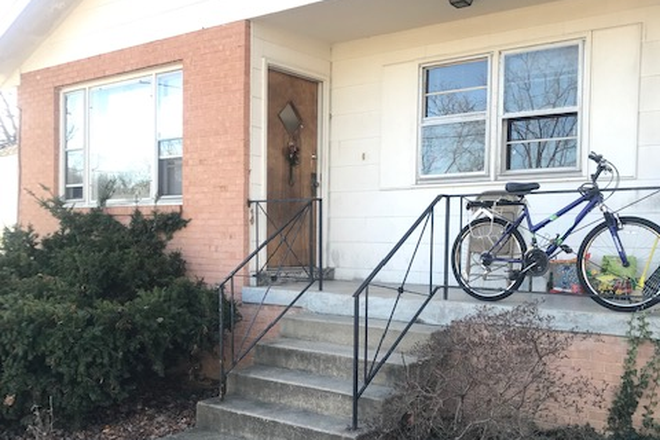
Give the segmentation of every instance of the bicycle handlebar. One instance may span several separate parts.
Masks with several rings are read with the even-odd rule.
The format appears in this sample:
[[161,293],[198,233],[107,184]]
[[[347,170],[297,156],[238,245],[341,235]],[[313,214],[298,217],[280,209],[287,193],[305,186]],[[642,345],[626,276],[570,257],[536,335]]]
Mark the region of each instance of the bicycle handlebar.
[[597,163],[599,163],[603,160],[603,156],[592,151],[592,152],[589,153],[589,158]]
[[603,156],[592,151],[589,154],[589,159],[590,159],[597,163],[597,169],[595,173],[591,175],[592,182],[596,182],[600,175],[603,171],[612,172],[613,170],[610,164]]

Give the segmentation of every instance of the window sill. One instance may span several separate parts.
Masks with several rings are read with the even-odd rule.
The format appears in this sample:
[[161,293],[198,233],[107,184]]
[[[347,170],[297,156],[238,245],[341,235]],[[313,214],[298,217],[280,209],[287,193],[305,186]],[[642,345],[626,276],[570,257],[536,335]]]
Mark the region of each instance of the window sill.
[[[144,207],[151,207],[156,208],[162,206],[179,206],[183,204],[183,198],[179,196],[177,197],[164,197],[157,200],[153,199],[144,199],[136,202],[135,200],[110,200],[106,202],[105,208],[131,208],[135,207],[139,208]],[[65,206],[73,208],[89,209],[98,207],[98,204],[79,201],[65,201]]]
[[566,190],[575,188],[589,179],[579,171],[574,173],[550,174],[543,174],[537,173],[531,174],[523,174],[517,173],[500,175],[495,179],[488,177],[477,177],[473,176],[465,178],[455,178],[419,180],[409,188],[414,189],[438,189],[442,192],[448,194],[467,193],[471,194],[489,190],[502,190],[505,183],[513,181],[531,181],[541,183],[541,190],[549,188]]

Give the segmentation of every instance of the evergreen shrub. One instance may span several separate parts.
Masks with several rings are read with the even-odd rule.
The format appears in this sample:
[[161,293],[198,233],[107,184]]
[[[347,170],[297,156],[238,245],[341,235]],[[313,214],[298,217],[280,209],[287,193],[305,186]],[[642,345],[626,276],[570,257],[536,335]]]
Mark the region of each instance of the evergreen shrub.
[[163,213],[155,211],[148,216],[135,209],[126,225],[99,207],[86,211],[74,210],[54,198],[40,202],[59,222],[59,229],[52,234],[41,238],[30,228],[5,229],[0,248],[0,423],[28,422],[34,406],[48,407],[51,401],[56,420],[81,422],[98,408],[117,404],[134,395],[154,375],[163,376],[196,353],[216,347],[218,336],[218,291],[207,286],[199,280],[185,278],[185,262],[179,252],[168,252],[167,245],[175,233],[189,223],[178,213]]

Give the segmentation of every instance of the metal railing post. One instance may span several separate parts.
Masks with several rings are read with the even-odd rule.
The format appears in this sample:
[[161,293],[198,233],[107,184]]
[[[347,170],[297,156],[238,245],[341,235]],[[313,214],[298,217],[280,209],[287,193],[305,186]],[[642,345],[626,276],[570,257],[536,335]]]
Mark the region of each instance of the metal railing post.
[[352,422],[351,426],[354,431],[358,428],[358,404],[359,396],[358,398],[359,378],[359,296],[354,296],[354,333],[353,362],[353,393]]
[[443,289],[443,299],[446,300],[448,299],[449,268],[450,240],[450,212],[451,198],[447,197],[445,202],[446,204],[445,221],[444,254],[444,265],[443,272],[444,270]]
[[224,342],[224,286],[219,286],[218,290],[219,296],[219,351],[220,373],[220,390],[219,388],[220,399],[223,400],[226,393],[226,377],[225,373],[224,352],[225,345]]
[[323,291],[324,274],[323,257],[323,208],[322,199],[317,199],[318,207],[317,221],[318,227],[318,257],[319,279],[319,290]]

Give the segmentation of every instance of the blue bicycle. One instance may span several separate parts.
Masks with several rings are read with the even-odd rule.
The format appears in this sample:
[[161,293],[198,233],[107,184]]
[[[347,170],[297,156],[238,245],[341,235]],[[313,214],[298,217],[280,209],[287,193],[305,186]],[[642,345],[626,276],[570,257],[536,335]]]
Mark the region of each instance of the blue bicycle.
[[[551,261],[561,253],[572,254],[573,250],[564,242],[595,207],[601,210],[605,220],[593,228],[583,240],[577,252],[576,265],[577,276],[582,290],[599,304],[612,310],[632,312],[648,308],[660,301],[660,227],[649,220],[631,216],[620,216],[609,209],[605,204],[606,199],[598,185],[599,177],[608,175],[618,183],[618,169],[601,156],[592,152],[588,157],[598,164],[595,173],[590,176],[590,181],[580,186],[578,198],[538,223],[532,221],[525,197],[540,187],[538,183],[507,183],[505,187],[507,196],[498,200],[476,200],[468,203],[468,208],[476,211],[480,214],[461,230],[453,245],[451,257],[452,268],[459,285],[470,295],[481,300],[496,301],[507,297],[519,288],[527,276],[539,277],[546,274]],[[572,225],[562,234],[545,240],[537,233],[553,221],[582,204],[582,208],[577,214]],[[510,208],[511,216],[502,215],[502,208]]]

